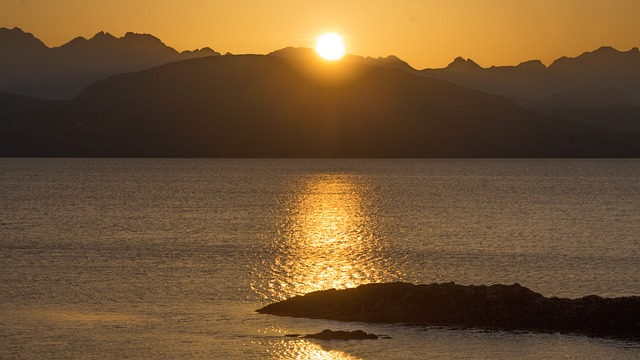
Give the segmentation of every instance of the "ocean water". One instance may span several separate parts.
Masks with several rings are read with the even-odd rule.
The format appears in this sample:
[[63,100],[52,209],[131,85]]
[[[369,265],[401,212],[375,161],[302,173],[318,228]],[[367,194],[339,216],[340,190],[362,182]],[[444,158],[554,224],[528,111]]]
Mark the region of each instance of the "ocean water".
[[[640,359],[640,343],[573,335],[333,322],[260,315],[253,311],[270,302],[319,289],[352,287],[363,283],[389,281],[423,283],[452,281],[463,284],[519,283],[547,296],[578,297],[593,294],[604,296],[640,295],[640,160],[272,160],[168,159],[0,159],[0,359],[136,358],[405,359],[443,358],[452,359]],[[285,338],[284,334],[317,332],[325,328],[364,331],[389,335],[392,339],[361,341],[328,341]]]

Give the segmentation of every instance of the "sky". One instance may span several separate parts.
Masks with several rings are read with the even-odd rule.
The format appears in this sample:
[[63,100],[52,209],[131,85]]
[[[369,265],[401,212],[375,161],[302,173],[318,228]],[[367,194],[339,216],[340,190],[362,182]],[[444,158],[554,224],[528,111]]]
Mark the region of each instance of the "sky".
[[538,59],[548,64],[560,56],[576,56],[603,46],[611,46],[624,51],[640,46],[640,0],[392,0],[307,1],[299,0],[242,1],[210,0],[0,0],[0,27],[18,27],[33,34],[50,47],[59,46],[78,36],[89,38],[102,30],[120,38],[127,32],[148,33],[160,38],[164,43],[180,51],[208,46],[219,52],[265,54],[287,46],[313,47],[316,37],[326,31],[336,32],[344,37],[348,53],[373,57],[396,55],[418,69],[444,67],[458,56],[469,58],[486,67],[493,65],[514,65],[527,60]]

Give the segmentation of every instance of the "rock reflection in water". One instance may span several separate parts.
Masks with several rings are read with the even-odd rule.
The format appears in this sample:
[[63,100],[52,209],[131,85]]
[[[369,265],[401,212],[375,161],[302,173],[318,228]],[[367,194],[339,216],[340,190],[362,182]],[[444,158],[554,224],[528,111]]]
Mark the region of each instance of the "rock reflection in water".
[[317,175],[305,178],[294,189],[284,202],[276,221],[277,230],[266,241],[267,250],[265,256],[255,268],[253,276],[253,288],[266,300],[277,300],[322,289],[354,287],[364,283],[398,280],[399,276],[395,266],[389,262],[389,249],[378,227],[376,200],[374,192],[362,179],[351,175],[342,174],[338,175]]

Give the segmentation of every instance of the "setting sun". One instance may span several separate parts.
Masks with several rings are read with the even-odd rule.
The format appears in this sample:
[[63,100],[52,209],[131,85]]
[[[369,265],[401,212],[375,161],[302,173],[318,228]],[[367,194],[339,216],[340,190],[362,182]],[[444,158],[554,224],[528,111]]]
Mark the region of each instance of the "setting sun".
[[339,60],[344,56],[345,52],[345,45],[343,40],[341,36],[335,33],[325,33],[316,38],[316,45],[315,49],[319,56],[327,60]]

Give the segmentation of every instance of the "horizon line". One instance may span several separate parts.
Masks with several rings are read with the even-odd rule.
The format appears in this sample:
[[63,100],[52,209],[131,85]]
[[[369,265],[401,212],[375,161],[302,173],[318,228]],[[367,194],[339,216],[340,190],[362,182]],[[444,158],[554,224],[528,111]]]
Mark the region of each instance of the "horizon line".
[[[291,45],[272,50],[266,53],[250,52],[233,52],[220,50],[208,45],[192,49],[182,49],[169,45],[159,37],[151,33],[127,31],[121,36],[115,35],[108,31],[102,30],[97,32],[90,37],[86,37],[82,35],[75,36],[69,40],[58,45],[50,45],[31,32],[25,30],[18,26],[12,28],[6,27],[0,27],[0,30],[4,29],[9,31],[18,30],[28,35],[32,36],[43,43],[47,48],[52,49],[59,48],[67,44],[76,39],[81,38],[88,41],[99,35],[109,35],[117,39],[124,39],[128,34],[150,36],[157,39],[166,46],[180,53],[210,49],[218,53],[222,56],[229,54],[232,55],[268,55],[277,51],[289,48],[300,49],[313,49],[307,46],[299,46]],[[416,70],[432,70],[443,69],[453,63],[456,59],[461,58],[466,61],[472,61],[483,69],[487,69],[501,67],[515,67],[528,62],[539,61],[547,68],[553,64],[557,60],[566,58],[569,59],[576,58],[582,55],[594,52],[604,48],[609,48],[622,53],[626,53],[635,51],[639,52],[640,45],[631,47],[627,50],[621,50],[611,45],[602,45],[594,49],[583,51],[576,55],[563,55],[547,62],[537,58],[522,60],[516,63],[483,65],[479,63],[471,57],[467,57],[460,55],[456,56],[443,67],[427,67],[419,68],[414,66],[404,58],[396,54],[378,55],[365,55],[346,53],[345,56],[351,56],[378,59],[382,59],[390,57],[394,57],[406,63],[412,68]]]

